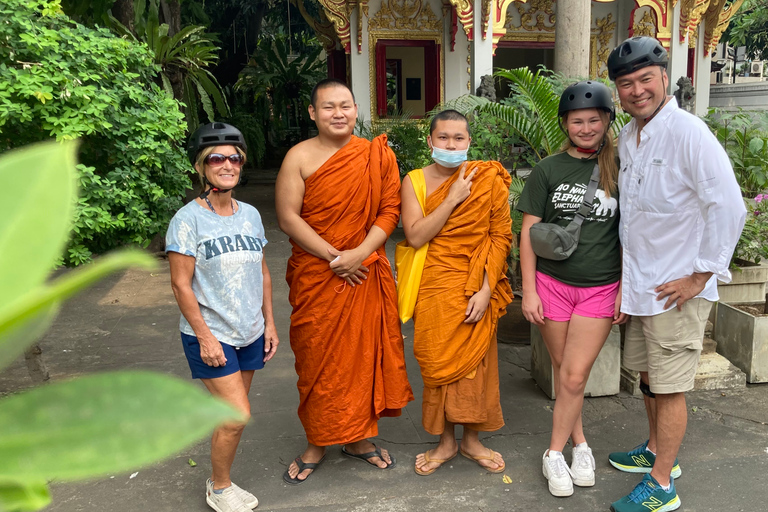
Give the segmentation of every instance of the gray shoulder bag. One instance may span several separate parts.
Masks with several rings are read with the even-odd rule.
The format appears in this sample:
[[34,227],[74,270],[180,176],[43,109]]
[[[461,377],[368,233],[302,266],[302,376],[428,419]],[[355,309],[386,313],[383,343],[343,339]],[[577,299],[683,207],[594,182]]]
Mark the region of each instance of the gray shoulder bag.
[[599,168],[596,163],[580,208],[575,214],[573,219],[565,228],[553,223],[537,223],[531,226],[530,231],[531,246],[535,254],[539,257],[558,261],[567,259],[577,248],[582,224],[593,208],[593,203],[599,180]]

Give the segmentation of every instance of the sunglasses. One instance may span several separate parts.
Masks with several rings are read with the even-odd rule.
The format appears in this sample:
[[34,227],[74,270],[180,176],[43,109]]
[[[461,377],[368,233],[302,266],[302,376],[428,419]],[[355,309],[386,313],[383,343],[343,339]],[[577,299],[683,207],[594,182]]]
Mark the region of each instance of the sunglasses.
[[231,164],[236,165],[242,165],[244,161],[244,157],[238,153],[227,156],[220,154],[216,153],[212,153],[205,157],[204,163],[211,166],[219,166],[223,165],[226,160],[229,160]]

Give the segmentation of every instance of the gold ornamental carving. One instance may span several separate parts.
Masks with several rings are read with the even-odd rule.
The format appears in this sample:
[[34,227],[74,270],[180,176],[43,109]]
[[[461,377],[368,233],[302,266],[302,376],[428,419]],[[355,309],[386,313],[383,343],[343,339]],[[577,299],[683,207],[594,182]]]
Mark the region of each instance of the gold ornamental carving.
[[670,43],[672,35],[672,24],[671,15],[673,6],[667,4],[667,0],[635,0],[638,9],[647,6],[652,10],[655,15],[656,25],[656,32],[655,36],[667,50],[670,48]]
[[656,31],[656,25],[653,19],[652,11],[647,9],[643,11],[642,17],[633,24],[633,36],[642,36],[655,37]]
[[721,36],[728,26],[733,16],[743,4],[745,0],[735,0],[725,9],[726,0],[712,0],[708,9],[704,15],[705,23],[705,32],[702,47],[705,55],[709,55],[715,48],[719,42]]
[[556,13],[555,0],[530,0],[527,4],[516,3],[516,7],[520,15],[521,23],[520,28],[529,31],[539,31],[555,32]]
[[[368,31],[413,31],[442,32],[442,20],[437,18],[428,1],[418,0],[382,0],[380,9],[368,22]],[[406,37],[396,37],[401,40]]]
[[326,52],[330,52],[336,47],[337,41],[337,35],[333,23],[326,18],[324,9],[320,9],[320,13],[319,20],[314,18],[307,10],[303,0],[294,0],[295,4],[302,16],[308,24],[314,31],[316,36],[323,46]]
[[[697,30],[703,15],[707,10],[711,0],[681,0],[680,13],[680,22],[679,41],[683,43],[687,35],[689,39],[689,47],[695,47],[696,42]],[[713,1],[717,4],[717,0]]]
[[593,34],[591,41],[593,48],[590,60],[590,76],[598,76],[601,78],[608,78],[607,60],[612,48],[613,35],[616,28],[616,21],[613,21],[613,14],[609,13],[606,17],[596,19],[596,29]]
[[358,13],[357,36],[357,46],[358,54],[362,54],[363,27],[363,17],[368,18],[368,0],[358,0]]
[[458,20],[462,27],[469,41],[473,41],[473,27],[474,19],[473,0],[450,0],[450,2],[456,10]]
[[344,50],[348,55],[351,51],[351,37],[350,17],[351,7],[346,0],[318,0],[323,7],[327,17],[333,25]]
[[[507,23],[507,15],[508,9],[513,0],[493,0],[491,7],[491,14],[493,23],[492,28],[493,26],[493,48],[494,54],[499,41],[504,37],[507,31],[506,25]],[[519,0],[520,2],[524,3],[528,0]]]

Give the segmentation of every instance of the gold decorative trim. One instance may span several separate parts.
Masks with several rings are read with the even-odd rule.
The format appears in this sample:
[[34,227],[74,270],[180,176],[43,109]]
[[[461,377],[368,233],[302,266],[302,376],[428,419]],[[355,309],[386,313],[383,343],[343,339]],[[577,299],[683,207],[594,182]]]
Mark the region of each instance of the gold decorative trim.
[[724,8],[726,0],[712,0],[708,10],[704,15],[705,23],[705,30],[704,39],[702,47],[705,55],[709,55],[715,48],[719,42],[721,36],[728,26],[734,14],[740,9],[745,0],[736,0],[726,8]]
[[487,37],[488,30],[490,13],[491,9],[491,4],[493,0],[482,0],[482,14],[482,32],[481,36],[484,41]]
[[702,19],[702,15],[706,12],[710,4],[710,0],[681,0],[679,41],[681,43],[685,41],[686,36],[688,36],[689,44],[691,48],[695,47],[697,36],[697,29]]
[[368,17],[369,8],[368,4],[368,0],[358,0],[358,15],[357,46],[358,54],[362,54],[363,28],[363,17]]
[[334,26],[326,17],[323,9],[320,10],[320,20],[316,20],[306,9],[304,4],[304,0],[292,0],[305,20],[313,29],[316,36],[323,46],[326,52],[334,50],[338,41]]
[[650,7],[654,12],[656,20],[656,31],[655,36],[665,48],[669,49],[672,35],[671,31],[672,23],[671,17],[672,9],[668,9],[667,0],[635,0],[638,9],[645,6]]
[[[494,54],[499,41],[504,37],[507,31],[506,26],[508,9],[510,5],[514,0],[495,0],[493,3],[493,46]],[[528,0],[518,0],[524,3]]]
[[590,76],[604,78],[608,78],[607,60],[612,48],[611,44],[616,26],[616,21],[613,21],[613,14],[609,13],[606,17],[597,19],[596,22],[596,31],[591,42],[596,42],[594,50],[591,55],[590,64]]
[[327,18],[332,22],[345,53],[349,54],[351,51],[351,36],[350,17],[351,7],[346,0],[319,0],[325,11]]
[[656,31],[656,25],[652,15],[652,11],[649,9],[644,9],[642,17],[633,24],[633,36],[642,36],[655,37]]
[[473,41],[473,29],[474,17],[473,4],[472,0],[450,0],[450,2],[456,10],[459,23],[461,24],[469,41]]
[[445,62],[444,57],[445,51],[443,37],[443,20],[437,18],[430,5],[428,0],[382,0],[380,10],[368,20],[369,56],[370,112],[372,122],[379,120],[377,109],[376,44],[379,39],[410,40],[434,41],[440,48],[439,63],[440,73],[439,102],[444,103],[445,77]]

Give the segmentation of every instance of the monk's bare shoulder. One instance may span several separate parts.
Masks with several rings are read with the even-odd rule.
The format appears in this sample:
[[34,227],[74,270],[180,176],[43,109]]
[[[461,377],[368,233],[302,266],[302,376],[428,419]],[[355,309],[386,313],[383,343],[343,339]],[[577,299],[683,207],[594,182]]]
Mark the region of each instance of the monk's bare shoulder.
[[335,150],[330,150],[322,145],[317,137],[312,138],[301,142],[291,148],[284,159],[280,172],[300,175],[303,180],[307,179],[323,165],[335,152]]

